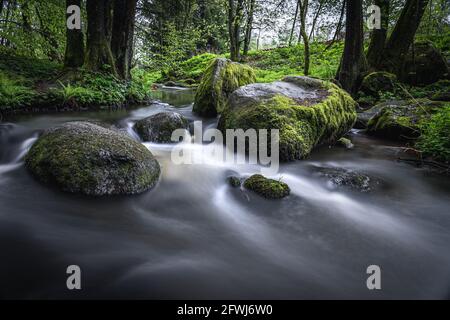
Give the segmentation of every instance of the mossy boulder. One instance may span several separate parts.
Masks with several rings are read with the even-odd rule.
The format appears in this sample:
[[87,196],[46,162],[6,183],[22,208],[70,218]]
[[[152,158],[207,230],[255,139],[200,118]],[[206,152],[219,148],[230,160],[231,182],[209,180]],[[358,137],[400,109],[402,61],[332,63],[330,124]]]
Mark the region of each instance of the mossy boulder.
[[255,174],[245,180],[244,185],[245,188],[255,192],[265,198],[272,199],[280,199],[285,197],[290,194],[290,190],[289,186],[285,183],[277,180],[269,179],[259,174]]
[[381,92],[395,92],[397,79],[395,75],[387,72],[372,72],[365,76],[363,79],[361,86],[359,90],[363,92],[364,94],[369,95],[378,99]]
[[228,106],[224,111],[219,121],[219,128],[224,134],[226,139],[226,129],[268,129],[268,141],[270,141],[270,129],[279,129],[279,157],[281,161],[288,161],[305,158],[316,145],[334,142],[348,132],[352,127],[356,119],[356,102],[343,90],[334,84],[306,77],[286,77],[281,81],[265,84],[252,84],[239,88],[230,97]]
[[248,66],[240,64],[224,58],[218,58],[213,61],[205,71],[200,84],[197,90],[194,103],[193,110],[196,114],[206,117],[214,117],[221,113],[225,106],[229,95],[235,90],[242,86],[256,82],[256,76],[252,68]]
[[354,145],[351,141],[350,139],[343,137],[337,140],[335,145],[339,147],[344,147],[348,149],[350,149],[354,147]]
[[126,135],[89,122],[70,122],[45,131],[32,147],[25,158],[25,164],[28,170],[40,181],[46,184],[57,186],[64,191],[96,196],[109,195],[138,194],[154,186],[158,180],[160,173],[160,166],[149,150]]
[[404,59],[402,67],[398,75],[400,81],[413,85],[418,85],[418,86],[431,84],[441,79],[446,79],[449,75],[449,67],[446,60],[440,51],[429,41],[421,41],[415,43]]
[[398,105],[396,104],[401,104],[404,102],[402,101],[390,100],[385,102],[377,104],[374,106],[364,111],[360,112],[357,113],[357,120],[354,126],[354,128],[361,129],[366,129],[371,118],[372,118],[382,109],[387,106]]
[[179,129],[189,129],[189,123],[187,119],[181,115],[175,112],[162,112],[151,116],[137,121],[134,127],[135,130],[142,139],[144,141],[148,142],[167,143],[171,143],[171,137],[174,130]]
[[403,100],[387,102],[375,107],[380,110],[368,121],[367,128],[367,133],[389,139],[396,140],[407,140],[414,139],[420,136],[419,122],[423,119],[431,116],[438,108],[442,107],[442,103],[438,102],[434,102],[427,99],[419,99],[415,100]]

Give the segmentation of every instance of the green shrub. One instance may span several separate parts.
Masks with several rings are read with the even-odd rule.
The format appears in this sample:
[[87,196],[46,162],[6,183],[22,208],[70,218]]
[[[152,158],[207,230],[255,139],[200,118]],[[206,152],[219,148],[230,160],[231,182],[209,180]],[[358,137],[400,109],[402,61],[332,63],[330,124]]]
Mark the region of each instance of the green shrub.
[[422,133],[416,145],[424,154],[435,158],[442,161],[449,162],[450,160],[450,103],[438,110],[429,120],[423,120],[420,124],[420,126]]
[[22,106],[29,106],[35,94],[33,90],[24,86],[16,81],[12,80],[4,74],[0,74],[0,109],[16,108]]

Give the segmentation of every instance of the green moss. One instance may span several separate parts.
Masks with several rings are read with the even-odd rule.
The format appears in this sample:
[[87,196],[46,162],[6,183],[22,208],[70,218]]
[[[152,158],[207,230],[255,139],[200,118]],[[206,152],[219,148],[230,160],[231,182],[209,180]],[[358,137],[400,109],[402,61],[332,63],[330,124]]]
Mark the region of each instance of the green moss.
[[252,68],[241,64],[236,63],[226,59],[217,59],[213,61],[205,72],[200,85],[196,93],[193,111],[201,116],[210,117],[214,117],[222,112],[226,104],[228,97],[233,91],[242,86],[256,82],[256,77]]
[[372,72],[364,77],[361,85],[360,90],[367,95],[369,95],[376,98],[380,98],[380,93],[389,92],[395,92],[397,89],[397,79],[395,75],[387,72]]
[[260,174],[256,174],[245,180],[244,187],[255,192],[260,195],[266,198],[271,199],[278,199],[286,197],[290,194],[290,188],[286,183],[266,178]]
[[37,179],[44,183],[54,185],[65,191],[93,195],[118,194],[130,194],[139,193],[153,186],[158,179],[160,171],[158,164],[151,154],[144,146],[124,135],[88,122],[72,122],[46,131],[33,146],[25,158],[25,165]]
[[[281,161],[290,161],[307,157],[314,146],[320,144],[331,143],[337,140],[351,129],[356,120],[356,102],[345,92],[332,83],[322,82],[322,89],[327,90],[328,94],[321,102],[308,106],[300,105],[292,99],[281,95],[277,95],[269,99],[259,101],[243,107],[239,107],[232,110],[227,109],[223,114],[219,123],[219,127],[224,133],[226,129],[279,129],[279,155]],[[270,141],[270,132],[268,132],[268,141]]]

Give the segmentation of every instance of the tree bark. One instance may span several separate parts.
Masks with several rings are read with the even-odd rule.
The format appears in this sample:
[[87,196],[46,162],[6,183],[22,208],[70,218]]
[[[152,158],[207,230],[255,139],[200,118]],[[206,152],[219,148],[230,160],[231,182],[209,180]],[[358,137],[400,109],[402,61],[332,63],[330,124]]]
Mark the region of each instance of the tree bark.
[[109,25],[107,18],[109,11],[109,5],[107,4],[108,0],[87,0],[86,8],[87,8],[88,27],[87,32],[87,52],[86,56],[85,67],[89,70],[95,71],[104,70],[106,65],[109,65],[110,71],[112,74],[117,75],[116,68],[114,60],[108,39],[108,35],[112,33],[108,31]]
[[299,2],[302,0],[298,0],[296,5],[295,16],[294,14],[294,19],[291,30],[289,39],[288,46],[291,46],[292,44],[293,36],[297,19],[298,15],[298,13],[300,5]]
[[345,14],[346,4],[346,0],[343,0],[339,21],[335,32],[331,41],[324,50],[325,51],[329,49],[334,43],[336,40],[338,33],[340,33],[342,26],[342,24],[343,18]]
[[254,12],[256,0],[250,0],[250,4],[247,21],[246,31],[244,45],[243,54],[245,57],[248,53],[250,47],[251,37],[253,29],[253,24]]
[[229,22],[230,44],[230,57],[232,61],[240,61],[240,42],[241,22],[243,14],[243,10],[244,0],[237,0],[236,6],[233,0],[229,0]]
[[[64,63],[65,67],[71,68],[75,68],[82,67],[84,62],[85,54],[84,36],[81,29],[75,29],[69,30],[67,27],[66,34],[66,43],[65,56]],[[81,9],[81,0],[66,0],[66,9],[72,5],[78,5]],[[66,15],[69,17],[69,14]]]
[[299,1],[300,9],[300,18],[301,24],[300,29],[300,33],[304,43],[304,74],[309,76],[310,60],[310,55],[309,40],[308,36],[306,32],[306,18],[308,10],[308,1],[310,0],[303,0],[303,3],[301,0]]
[[367,60],[370,67],[375,67],[379,65],[382,54],[385,47],[389,22],[389,18],[390,6],[389,0],[375,0],[375,5],[379,6],[381,10],[381,29],[376,29],[372,31],[370,44],[368,49],[367,56]]
[[346,29],[344,51],[337,77],[342,87],[350,93],[356,93],[358,86],[358,81],[361,73],[364,69],[365,65],[363,51],[363,25],[362,4],[362,0],[355,0],[351,1],[347,1],[346,8]]
[[394,73],[398,73],[405,55],[407,54],[410,47],[414,40],[415,35],[429,0],[407,0],[393,31],[386,44],[380,63],[377,67],[382,70],[385,70]]
[[117,70],[119,77],[126,79],[130,79],[130,74],[133,51],[133,45],[135,20],[137,0],[115,0],[114,5],[113,31],[111,43],[111,48],[115,61]]
[[313,21],[311,29],[309,36],[309,40],[311,40],[317,21],[317,20],[320,15],[324,2],[324,0],[320,0],[318,9],[317,10],[313,19]]

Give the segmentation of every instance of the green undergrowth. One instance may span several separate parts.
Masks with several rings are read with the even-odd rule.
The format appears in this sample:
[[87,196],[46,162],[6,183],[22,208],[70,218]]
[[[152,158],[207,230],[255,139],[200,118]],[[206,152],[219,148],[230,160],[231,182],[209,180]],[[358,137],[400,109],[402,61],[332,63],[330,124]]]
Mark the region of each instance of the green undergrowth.
[[418,123],[421,130],[421,135],[418,140],[416,147],[423,152],[425,156],[430,156],[438,160],[450,163],[450,103],[448,103],[431,116],[431,118]]
[[[303,75],[304,56],[302,44],[297,46],[283,47],[266,50],[256,50],[248,52],[248,56],[243,58],[242,63],[247,64],[255,70],[256,78],[256,82],[272,82],[283,78],[289,75]],[[143,77],[150,79],[154,82],[163,83],[171,81],[189,85],[199,83],[204,72],[214,58],[224,57],[228,59],[229,55],[218,55],[209,53],[205,53],[193,57],[169,69],[145,71]],[[326,49],[326,44],[318,43],[311,44],[311,58],[310,75],[317,78],[328,79],[334,78],[338,67],[343,48],[343,43],[339,42]]]
[[147,77],[142,73],[133,71],[131,81],[123,81],[107,73],[91,72],[83,69],[75,70],[66,70],[60,65],[49,61],[17,56],[6,53],[0,53],[0,110],[2,114],[44,110],[98,108],[123,106],[132,103],[140,103],[148,100],[151,86],[154,80]]

